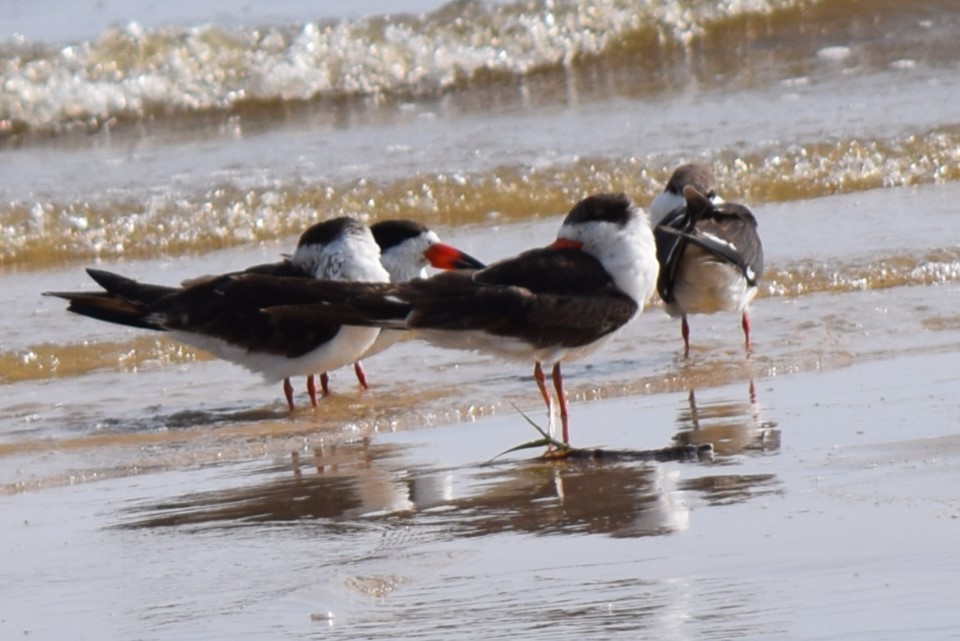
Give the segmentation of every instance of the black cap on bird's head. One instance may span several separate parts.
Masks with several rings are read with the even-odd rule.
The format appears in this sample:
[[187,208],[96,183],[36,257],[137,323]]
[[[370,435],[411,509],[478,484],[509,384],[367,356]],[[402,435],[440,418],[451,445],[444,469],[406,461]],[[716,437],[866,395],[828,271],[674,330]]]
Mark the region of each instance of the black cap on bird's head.
[[485,265],[471,256],[456,248],[440,242],[439,237],[425,226],[415,221],[404,219],[390,219],[372,224],[370,228],[383,256],[411,240],[418,243],[422,248],[422,257],[434,268],[447,270],[458,269],[482,269]]

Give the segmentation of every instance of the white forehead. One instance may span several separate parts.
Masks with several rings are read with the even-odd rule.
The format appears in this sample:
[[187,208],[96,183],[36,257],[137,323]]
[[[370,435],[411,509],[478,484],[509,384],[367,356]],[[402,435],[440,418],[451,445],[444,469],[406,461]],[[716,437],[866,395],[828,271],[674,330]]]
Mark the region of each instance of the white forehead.
[[417,235],[406,239],[382,252],[381,261],[384,267],[390,275],[391,282],[403,282],[414,278],[426,276],[426,269],[428,262],[424,253],[431,245],[440,242],[438,235],[431,230],[426,230]]

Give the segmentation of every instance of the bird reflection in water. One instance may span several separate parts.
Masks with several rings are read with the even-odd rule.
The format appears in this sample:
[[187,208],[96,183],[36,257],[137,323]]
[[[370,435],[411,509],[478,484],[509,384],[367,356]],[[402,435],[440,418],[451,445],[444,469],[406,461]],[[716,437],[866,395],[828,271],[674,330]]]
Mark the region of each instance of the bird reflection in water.
[[596,533],[619,537],[655,536],[688,528],[689,512],[683,493],[676,490],[684,463],[636,461],[583,460],[554,463],[536,460],[510,461],[454,469],[411,467],[403,447],[366,442],[316,448],[312,453],[301,453],[254,474],[267,476],[261,483],[181,496],[131,510],[133,519],[120,526],[132,528],[174,526],[228,527],[311,520],[323,522],[338,532],[380,523],[435,525],[448,534],[479,536],[509,531],[548,534]]
[[[695,390],[690,391],[686,402],[678,414],[677,421],[678,430],[673,439],[679,444],[695,445],[712,444],[716,458],[715,463],[720,466],[736,465],[736,455],[762,455],[779,451],[781,442],[781,434],[776,422],[763,419],[760,405],[758,401],[755,382],[751,378],[748,388],[747,400],[732,400],[698,401]],[[712,474],[686,479],[678,485],[683,490],[699,494],[706,503],[713,505],[738,503],[761,496],[781,493],[781,484],[775,475],[767,473],[753,474]]]
[[137,520],[120,524],[120,527],[207,526],[231,526],[289,522],[311,519],[329,521],[340,529],[358,526],[379,516],[408,513],[446,502],[451,496],[452,473],[447,470],[411,470],[404,466],[404,448],[396,445],[371,443],[368,438],[355,443],[316,447],[311,454],[294,453],[288,460],[257,470],[254,475],[267,477],[262,482],[237,487],[186,494],[157,504],[130,509]]
[[518,531],[539,534],[602,534],[617,537],[636,537],[666,534],[687,529],[689,522],[689,507],[676,486],[680,473],[677,466],[657,463],[617,463],[578,461],[559,465],[542,463],[513,466],[507,471],[490,472],[496,482],[486,492],[455,502],[462,511],[474,514],[468,534],[483,535],[506,531]]
[[747,400],[725,400],[697,401],[696,390],[691,389],[684,407],[679,411],[676,422],[678,430],[673,439],[676,443],[682,445],[712,445],[716,456],[721,457],[747,452],[770,452],[780,450],[780,430],[776,428],[777,422],[762,419],[761,407],[758,402],[755,382],[752,378],[749,383]]
[[[307,520],[321,521],[337,531],[368,527],[376,523],[437,526],[448,535],[479,536],[512,531],[547,535],[588,533],[619,537],[637,537],[667,534],[688,529],[690,517],[689,501],[702,500],[710,504],[736,502],[779,491],[779,481],[771,474],[716,474],[735,463],[731,454],[776,451],[780,443],[775,423],[763,420],[752,381],[747,401],[698,402],[693,390],[679,417],[675,446],[648,452],[599,452],[564,461],[516,460],[452,468],[411,465],[408,446],[366,441],[314,448],[253,473],[264,480],[250,485],[187,495],[135,510],[137,520],[124,527],[187,526],[231,526]],[[678,450],[699,450],[710,443],[717,456],[716,464],[700,464],[705,459],[677,457]]]

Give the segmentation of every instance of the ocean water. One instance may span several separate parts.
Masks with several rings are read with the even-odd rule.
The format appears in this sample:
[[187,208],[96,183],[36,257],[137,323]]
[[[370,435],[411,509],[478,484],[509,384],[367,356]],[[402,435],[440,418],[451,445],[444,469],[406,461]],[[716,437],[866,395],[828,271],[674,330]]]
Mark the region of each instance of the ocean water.
[[[731,638],[820,638],[819,615],[845,639],[956,638],[960,625],[944,601],[960,563],[948,542],[956,527],[956,407],[960,212],[960,4],[947,0],[693,0],[306,2],[118,3],[0,3],[0,506],[4,542],[0,637],[62,638],[82,621],[88,638],[447,638],[463,613],[459,638]],[[536,435],[516,409],[540,422],[542,407],[527,368],[407,340],[366,363],[373,388],[361,393],[349,371],[333,372],[333,394],[317,409],[288,413],[278,386],[166,338],[69,315],[42,291],[94,288],[82,268],[94,265],[162,285],[277,259],[308,224],[330,217],[415,218],[486,263],[551,241],[566,210],[589,193],[622,190],[644,206],[661,190],[674,165],[696,159],[714,167],[725,200],[746,203],[759,219],[768,264],[753,312],[755,348],[746,356],[736,316],[694,317],[692,358],[682,359],[678,325],[655,304],[592,357],[565,369],[576,443],[637,450],[710,440],[715,462],[542,465],[515,454],[488,468],[487,459]],[[911,522],[928,548],[911,547],[897,527]],[[843,518],[858,537],[877,539],[859,548],[844,537]],[[796,559],[781,558],[773,536],[791,542]],[[139,567],[138,545],[157,546]],[[117,607],[88,596],[113,593]],[[742,535],[765,541],[746,551]]]

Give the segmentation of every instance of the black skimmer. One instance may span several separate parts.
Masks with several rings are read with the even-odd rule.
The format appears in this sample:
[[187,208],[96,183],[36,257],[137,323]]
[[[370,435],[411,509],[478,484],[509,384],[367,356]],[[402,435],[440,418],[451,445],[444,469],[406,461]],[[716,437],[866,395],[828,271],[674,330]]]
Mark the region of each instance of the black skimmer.
[[600,194],[586,198],[573,207],[560,228],[556,241],[544,249],[534,249],[473,272],[447,271],[428,278],[391,285],[323,282],[241,275],[234,280],[254,298],[265,297],[287,302],[264,310],[280,322],[287,320],[301,322],[358,324],[417,331],[417,337],[444,347],[481,351],[510,359],[534,362],[534,377],[553,425],[553,404],[545,380],[543,365],[553,365],[552,377],[563,430],[563,443],[569,443],[568,412],[562,384],[561,362],[582,358],[597,349],[641,310],[654,292],[658,270],[654,240],[648,217],[623,194]]
[[747,350],[751,347],[748,305],[757,293],[757,285],[763,269],[763,248],[757,229],[757,220],[749,209],[741,205],[724,202],[716,196],[715,180],[711,171],[701,164],[684,164],[673,173],[664,191],[656,197],[650,207],[657,247],[657,256],[661,267],[657,287],[668,314],[681,317],[681,332],[684,342],[684,355],[689,356],[689,314],[710,314],[722,311],[739,311]]
[[[381,263],[389,274],[391,283],[403,282],[416,278],[427,278],[427,266],[443,270],[484,268],[484,264],[455,248],[441,242],[437,234],[420,223],[404,219],[393,219],[377,222],[369,227],[381,252]],[[378,354],[398,341],[403,335],[403,331],[391,330],[382,330],[370,348],[363,354],[364,359]],[[368,388],[365,371],[360,360],[354,363],[355,373],[359,383],[364,389]],[[329,377],[324,371],[320,375],[321,389],[325,396],[329,394]]]
[[[218,357],[239,364],[271,381],[284,380],[284,392],[290,408],[294,407],[289,376],[308,375],[308,389],[313,405],[317,402],[312,373],[330,370],[356,361],[373,344],[379,333],[377,328],[312,323],[308,326],[276,321],[260,311],[271,299],[252,299],[225,286],[236,273],[195,279],[178,288],[144,284],[106,271],[87,269],[89,274],[106,292],[50,292],[46,294],[68,299],[70,311],[102,320],[147,329],[167,331],[177,340],[209,352]],[[252,267],[242,273],[307,280],[314,278],[389,283],[389,274],[381,263],[380,250],[369,228],[354,219],[343,217],[318,223],[304,232],[294,253],[281,262]]]

